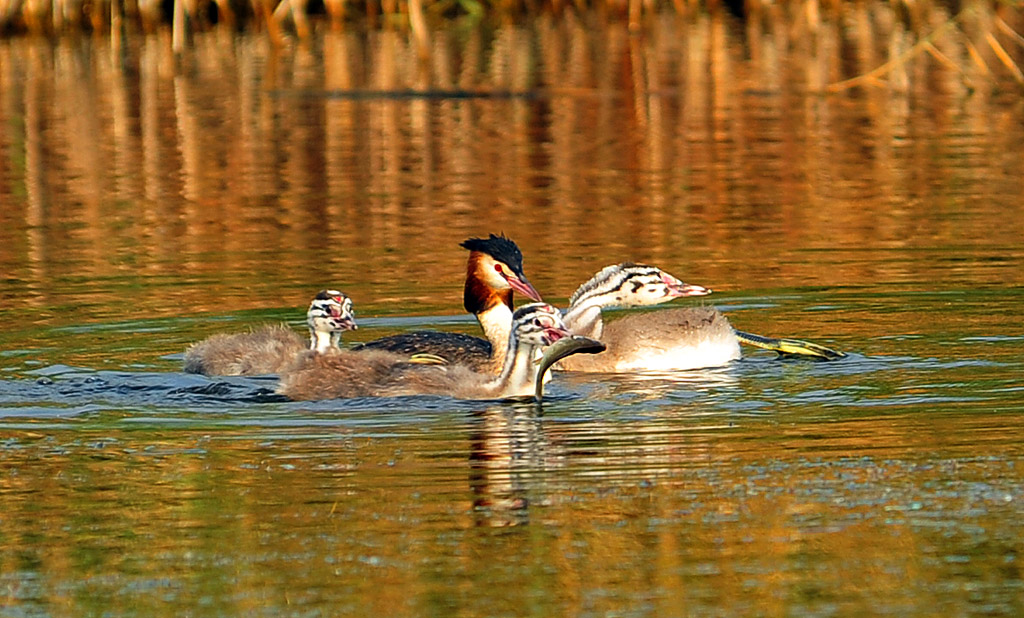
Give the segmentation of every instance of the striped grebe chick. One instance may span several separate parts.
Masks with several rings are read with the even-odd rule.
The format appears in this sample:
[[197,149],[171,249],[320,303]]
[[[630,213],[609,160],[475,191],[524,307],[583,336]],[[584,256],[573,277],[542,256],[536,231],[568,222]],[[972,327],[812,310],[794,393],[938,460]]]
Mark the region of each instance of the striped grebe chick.
[[571,298],[564,321],[574,333],[601,340],[607,346],[605,352],[591,356],[578,355],[561,361],[559,369],[571,371],[610,372],[683,370],[721,366],[741,357],[740,342],[785,354],[824,359],[839,358],[842,353],[805,341],[764,337],[735,330],[724,315],[715,307],[685,307],[630,314],[605,324],[602,318],[602,309],[617,307],[637,307],[658,305],[681,297],[702,296],[712,293],[707,287],[686,284],[657,268],[640,264],[625,263],[606,267],[578,288]]
[[312,301],[307,312],[307,324],[310,334],[308,344],[301,336],[286,325],[268,325],[246,333],[228,334],[216,334],[189,347],[186,351],[184,359],[184,372],[208,375],[258,375],[279,373],[292,364],[305,351],[310,350],[316,353],[323,353],[339,347],[342,332],[357,329],[351,299],[338,290],[321,290]]

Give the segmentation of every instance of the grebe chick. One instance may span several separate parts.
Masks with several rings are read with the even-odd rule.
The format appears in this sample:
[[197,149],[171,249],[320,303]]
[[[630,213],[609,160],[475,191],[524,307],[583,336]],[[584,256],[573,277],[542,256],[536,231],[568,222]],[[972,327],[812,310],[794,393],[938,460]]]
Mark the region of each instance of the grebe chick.
[[247,333],[231,334],[217,334],[193,345],[186,351],[184,359],[184,372],[208,375],[258,375],[279,373],[295,361],[306,350],[321,354],[339,347],[342,332],[356,329],[351,299],[342,292],[335,290],[322,290],[312,301],[307,312],[307,323],[310,333],[309,344],[301,336],[286,325],[269,325]]
[[427,353],[443,358],[451,364],[465,365],[477,370],[497,373],[503,365],[512,321],[514,292],[518,292],[539,303],[543,299],[523,273],[523,256],[516,243],[507,237],[490,234],[489,238],[470,238],[459,245],[469,251],[464,292],[464,308],[470,313],[474,314],[483,329],[485,338],[463,334],[434,331],[418,331],[389,336],[356,346],[355,350],[384,350],[408,356]]
[[628,262],[604,268],[577,289],[570,299],[570,306],[565,315],[565,324],[576,334],[601,340],[608,348],[604,353],[588,356],[575,356],[562,360],[558,368],[569,371],[620,372],[643,370],[671,370],[718,366],[740,357],[739,344],[727,319],[716,309],[708,307],[683,308],[628,315],[607,324],[602,321],[602,309],[614,307],[636,307],[657,305],[678,298],[711,294],[711,290],[702,286],[687,284],[655,267]]
[[432,394],[449,396],[462,399],[502,399],[534,396],[537,379],[544,380],[536,368],[542,348],[570,335],[557,309],[544,303],[533,303],[519,308],[513,315],[512,327],[502,369],[499,375],[476,371],[464,365],[428,365],[411,362],[407,356],[379,350],[339,351],[321,355],[304,354],[303,361],[282,375],[278,392],[294,400],[311,400],[375,396],[380,397]]
[[612,372],[681,370],[721,366],[741,357],[740,342],[785,354],[823,359],[840,358],[843,354],[813,343],[792,339],[773,339],[735,330],[724,315],[714,307],[683,307],[629,315],[606,324],[602,321],[601,309],[613,307],[633,307],[657,305],[680,297],[708,295],[712,290],[699,286],[685,284],[657,268],[640,264],[625,263],[604,268],[576,290],[571,299],[564,321],[574,333],[602,340],[607,347],[606,352],[592,356],[574,356],[561,362],[558,368],[570,371]]

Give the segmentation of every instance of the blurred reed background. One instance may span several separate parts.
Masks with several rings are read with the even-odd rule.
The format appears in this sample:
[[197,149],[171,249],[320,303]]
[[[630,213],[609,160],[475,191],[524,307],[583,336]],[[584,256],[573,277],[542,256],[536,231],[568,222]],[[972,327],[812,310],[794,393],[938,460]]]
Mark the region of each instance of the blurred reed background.
[[[1024,234],[1021,99],[1016,70],[1024,56],[1022,12],[1005,5],[974,1],[953,9],[941,3],[782,4],[750,8],[742,21],[724,10],[679,8],[643,14],[639,36],[625,20],[548,6],[526,21],[429,29],[426,59],[408,28],[329,29],[315,19],[308,40],[287,35],[281,48],[259,33],[195,18],[187,54],[174,53],[173,33],[158,14],[149,25],[154,33],[111,36],[6,37],[0,42],[0,267],[8,276],[9,304],[51,306],[53,285],[77,291],[76,314],[89,310],[89,295],[108,295],[104,310],[115,316],[128,286],[168,284],[165,294],[133,299],[156,316],[210,309],[245,289],[249,308],[304,304],[310,280],[340,281],[373,313],[402,298],[406,310],[458,313],[458,293],[444,307],[409,307],[461,286],[464,256],[456,244],[470,235],[505,230],[522,245],[534,283],[557,299],[610,260],[649,260],[698,283],[726,289],[947,280],[950,271],[936,259],[881,264],[858,257],[865,248],[931,250],[937,246],[1016,247]],[[83,22],[99,5],[83,4],[60,19],[63,26],[108,31],[110,5],[99,22]],[[141,7],[118,6],[122,30],[144,26]],[[972,271],[973,283],[1006,284],[1005,270]],[[6,15],[28,29],[27,2]],[[54,16],[45,12],[35,28],[54,31]],[[807,261],[793,251],[827,251]]]
[[[606,17],[627,19],[631,30],[641,29],[645,17],[666,9],[682,17],[705,11],[727,10],[752,25],[766,19],[784,21],[794,32],[813,33],[857,12],[867,19],[870,3],[844,3],[837,0],[800,0],[777,2],[760,0],[488,0],[259,0],[0,0],[0,32],[58,33],[67,31],[120,34],[134,30],[151,32],[170,25],[174,50],[181,51],[188,45],[189,33],[217,28],[254,28],[265,32],[272,42],[281,45],[287,32],[306,40],[321,24],[337,30],[352,24],[394,27],[408,32],[420,56],[429,56],[431,48],[430,26],[461,17],[513,19],[592,11]],[[966,3],[907,0],[890,0],[894,18],[910,33],[920,38],[919,47],[908,53],[929,53],[942,62],[954,62],[933,44],[949,29],[957,30],[973,61],[989,70],[994,63],[1011,72],[1018,82],[1024,83],[1024,74],[1008,47],[1024,44],[1019,28],[1009,26],[1007,13],[1019,11],[1021,0],[994,0]]]

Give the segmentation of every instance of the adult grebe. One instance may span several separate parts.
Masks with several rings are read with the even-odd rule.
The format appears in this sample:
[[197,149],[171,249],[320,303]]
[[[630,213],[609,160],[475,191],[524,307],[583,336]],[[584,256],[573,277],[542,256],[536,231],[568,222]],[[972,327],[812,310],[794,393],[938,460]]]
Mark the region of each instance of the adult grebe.
[[542,301],[541,296],[523,274],[523,260],[521,251],[511,239],[492,234],[487,238],[470,238],[460,245],[469,250],[464,295],[464,308],[475,315],[483,330],[486,339],[465,334],[434,331],[417,331],[390,336],[368,342],[352,348],[357,351],[380,350],[407,355],[430,354],[444,359],[450,363],[468,366],[476,370],[498,372],[503,365],[512,321],[514,291],[521,293],[535,301]]

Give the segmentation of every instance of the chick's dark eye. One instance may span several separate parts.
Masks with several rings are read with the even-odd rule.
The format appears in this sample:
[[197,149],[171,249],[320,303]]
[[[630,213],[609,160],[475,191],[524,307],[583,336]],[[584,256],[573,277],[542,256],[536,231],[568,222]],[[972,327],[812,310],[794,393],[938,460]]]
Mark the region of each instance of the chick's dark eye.
[[539,318],[535,318],[533,321],[533,325],[540,327],[542,326],[542,323],[540,319]]

